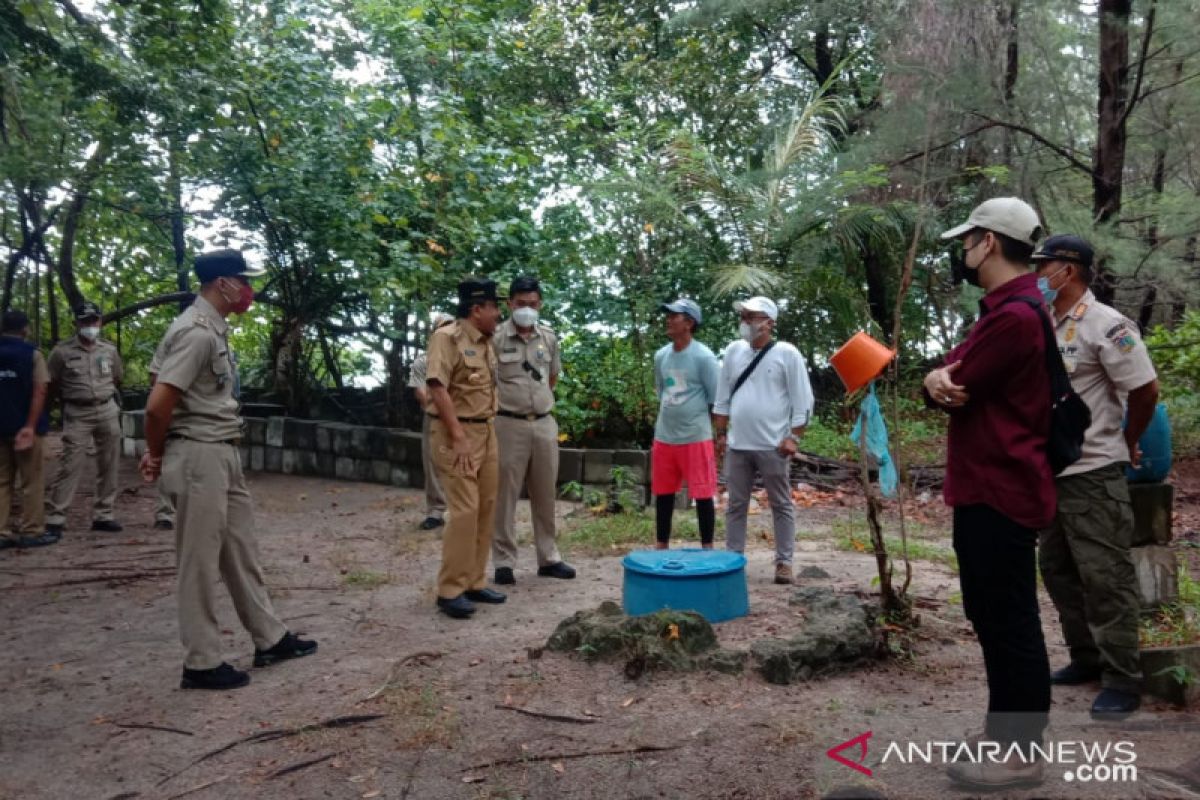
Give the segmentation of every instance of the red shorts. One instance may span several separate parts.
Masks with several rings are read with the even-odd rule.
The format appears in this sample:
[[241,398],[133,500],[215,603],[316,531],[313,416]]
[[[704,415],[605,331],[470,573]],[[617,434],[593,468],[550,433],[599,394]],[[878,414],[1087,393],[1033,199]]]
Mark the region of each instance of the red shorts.
[[709,499],[714,497],[716,488],[716,468],[713,441],[707,440],[683,444],[670,444],[654,440],[651,453],[651,490],[654,495],[676,494],[683,482],[687,482],[690,498],[695,499]]

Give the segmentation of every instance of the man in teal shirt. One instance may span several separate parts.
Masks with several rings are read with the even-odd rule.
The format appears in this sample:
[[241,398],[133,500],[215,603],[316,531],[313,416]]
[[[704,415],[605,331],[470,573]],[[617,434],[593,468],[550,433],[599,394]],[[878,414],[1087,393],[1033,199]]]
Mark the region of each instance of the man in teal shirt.
[[666,333],[672,342],[656,352],[654,359],[655,387],[659,405],[651,456],[651,489],[655,497],[657,549],[668,549],[675,498],[684,480],[696,505],[702,546],[711,550],[715,528],[715,510],[716,470],[710,414],[711,405],[715,402],[720,370],[717,358],[707,346],[693,338],[702,320],[700,308],[693,300],[682,298],[660,307],[666,314]]

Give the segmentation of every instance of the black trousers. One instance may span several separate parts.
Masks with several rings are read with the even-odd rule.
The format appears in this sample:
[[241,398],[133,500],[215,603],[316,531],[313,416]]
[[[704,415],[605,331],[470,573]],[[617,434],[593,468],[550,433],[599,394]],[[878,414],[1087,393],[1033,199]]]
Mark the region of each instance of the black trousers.
[[1041,623],[1037,597],[1036,566],[1037,531],[1020,525],[987,505],[955,506],[953,516],[953,544],[958,559],[964,611],[973,626],[982,649],[989,690],[986,736],[1003,744],[1035,742],[1041,744],[1051,701],[1048,658]]

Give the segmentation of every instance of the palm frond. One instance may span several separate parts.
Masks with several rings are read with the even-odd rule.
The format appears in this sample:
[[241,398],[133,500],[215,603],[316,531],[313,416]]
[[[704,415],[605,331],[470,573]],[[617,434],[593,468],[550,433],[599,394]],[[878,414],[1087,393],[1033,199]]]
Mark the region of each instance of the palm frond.
[[783,276],[771,269],[747,264],[725,264],[713,270],[712,290],[718,296],[726,296],[736,293],[762,294],[777,288],[783,281]]

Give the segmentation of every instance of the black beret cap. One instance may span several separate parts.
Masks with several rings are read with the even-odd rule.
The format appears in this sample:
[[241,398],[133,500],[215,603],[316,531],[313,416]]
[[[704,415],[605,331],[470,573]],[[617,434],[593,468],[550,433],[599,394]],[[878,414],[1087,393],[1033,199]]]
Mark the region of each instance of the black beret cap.
[[490,301],[498,301],[496,282],[486,277],[476,276],[470,276],[459,282],[457,290],[460,305],[468,305]]
[[203,253],[195,258],[194,270],[201,284],[208,283],[220,277],[258,277],[265,274],[265,269],[252,267],[247,264],[243,255],[240,251],[232,249],[223,249]]
[[74,318],[78,321],[95,318],[102,318],[102,313],[98,304],[88,301],[86,301],[79,304],[74,310]]
[[1048,237],[1031,257],[1033,261],[1065,260],[1079,263],[1089,268],[1093,265],[1094,251],[1090,244],[1082,237],[1064,234]]

